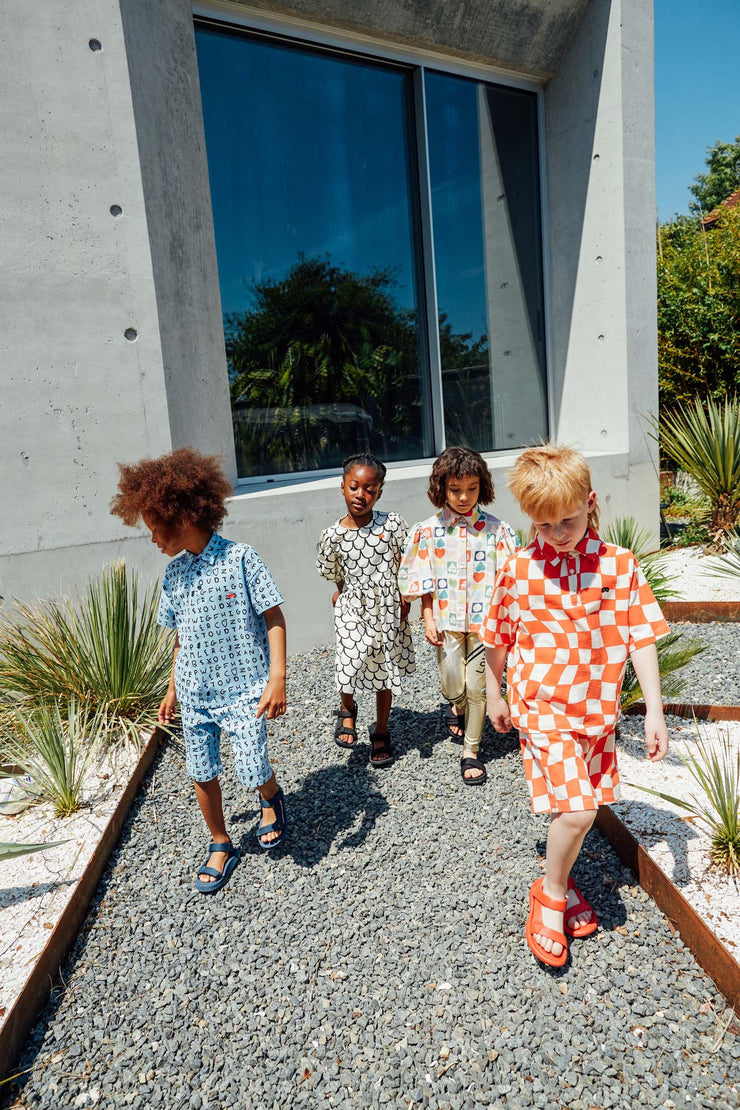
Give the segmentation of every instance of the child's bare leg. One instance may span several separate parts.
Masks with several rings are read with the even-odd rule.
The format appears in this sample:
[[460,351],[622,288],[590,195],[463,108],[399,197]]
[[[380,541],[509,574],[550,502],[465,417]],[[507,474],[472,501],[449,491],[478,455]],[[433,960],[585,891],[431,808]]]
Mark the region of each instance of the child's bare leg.
[[[278,789],[278,784],[274,772],[266,783],[258,786],[257,789],[262,799],[268,800],[274,797]],[[277,815],[272,807],[267,807],[261,809],[261,826],[269,825],[275,821]],[[264,835],[263,839],[264,843],[269,843],[279,837],[279,832],[275,831]]]
[[[194,782],[196,796],[202,815],[211,835],[212,843],[228,843],[230,839],[226,831],[223,810],[221,788],[217,777],[205,782]],[[221,872],[228,857],[226,852],[212,852],[206,865]],[[199,878],[204,882],[210,882],[215,881],[213,877],[206,874],[199,873]]]
[[390,711],[392,703],[392,692],[388,689],[384,689],[377,692],[376,697],[376,719],[374,732],[387,735],[388,731],[388,723]]
[[[553,899],[562,900],[569,896],[567,880],[580,851],[585,837],[595,820],[596,810],[562,813],[553,814],[547,840],[546,874],[543,885],[544,893]],[[563,914],[542,906],[543,925],[559,932],[563,931]],[[541,947],[557,956],[562,952],[562,945],[536,933],[535,937]],[[591,913],[583,913],[569,920],[571,927],[575,923],[587,923],[591,918]],[[576,903],[570,891],[572,905]]]
[[[347,710],[349,714],[342,719],[342,728],[354,728],[355,717],[351,715],[356,713],[356,704],[354,700],[353,694],[342,692],[340,696],[340,702],[342,709]],[[341,731],[339,738],[354,747],[356,739],[350,734]]]

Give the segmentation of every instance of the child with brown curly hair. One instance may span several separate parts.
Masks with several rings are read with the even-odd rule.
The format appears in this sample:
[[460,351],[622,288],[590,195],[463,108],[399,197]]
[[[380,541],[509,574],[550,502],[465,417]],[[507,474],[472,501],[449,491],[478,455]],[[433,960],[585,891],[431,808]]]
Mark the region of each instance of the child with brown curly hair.
[[485,655],[478,634],[491,599],[498,570],[517,549],[517,538],[509,525],[481,508],[494,500],[493,484],[487,465],[479,453],[463,447],[450,447],[441,453],[433,465],[427,497],[439,512],[414,526],[408,535],[398,577],[401,594],[406,600],[421,598],[426,640],[436,648],[442,694],[452,704],[445,713],[445,724],[454,742],[462,743],[461,775],[466,785],[483,785],[488,775],[478,755],[486,714]]
[[245,786],[258,789],[263,817],[256,836],[262,849],[273,850],[283,843],[287,830],[285,799],[268,761],[266,721],[281,716],[286,710],[286,638],[281,596],[265,564],[251,546],[232,542],[216,533],[226,513],[225,501],[232,491],[216,457],[204,456],[191,448],[182,448],[162,457],[119,466],[121,480],[110,510],[131,527],[143,521],[160,551],[172,558],[163,577],[158,623],[176,630],[173,664],[169,687],[159,709],[160,723],[170,723],[180,702],[188,774],[193,778],[197,801],[212,838],[207,855],[197,873],[194,886],[201,893],[214,893],[226,884],[240,856],[226,832],[219,779],[221,730],[228,731],[234,751],[237,775]]

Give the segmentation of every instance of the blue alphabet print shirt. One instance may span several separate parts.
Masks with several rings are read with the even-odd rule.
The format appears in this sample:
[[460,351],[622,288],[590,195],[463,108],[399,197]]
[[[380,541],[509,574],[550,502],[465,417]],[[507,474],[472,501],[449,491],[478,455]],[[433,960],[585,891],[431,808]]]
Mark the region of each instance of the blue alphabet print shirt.
[[168,565],[163,582],[158,617],[158,624],[177,629],[180,646],[175,665],[175,683],[178,699],[189,703],[224,704],[238,694],[249,693],[259,699],[269,676],[269,646],[263,613],[283,601],[267,567],[251,546],[232,542],[215,533],[199,556],[185,551]]

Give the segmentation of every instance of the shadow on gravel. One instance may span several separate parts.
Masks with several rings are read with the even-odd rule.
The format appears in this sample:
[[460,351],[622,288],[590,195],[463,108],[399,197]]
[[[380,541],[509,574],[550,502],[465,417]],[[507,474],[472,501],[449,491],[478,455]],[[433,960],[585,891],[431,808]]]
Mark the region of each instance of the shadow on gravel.
[[[351,751],[348,761],[309,773],[298,790],[285,795],[290,829],[287,844],[276,853],[276,857],[290,855],[299,866],[312,867],[326,857],[336,840],[340,850],[352,850],[361,847],[373,831],[376,820],[390,809],[382,792],[383,786],[380,772],[368,768],[367,746],[363,745],[364,750]],[[249,831],[242,836],[238,845],[242,855],[262,855],[252,829],[258,811],[251,809],[231,815],[230,819],[233,824],[249,823]]]
[[[692,881],[688,856],[688,842],[697,839],[699,835],[686,819],[675,820],[676,814],[639,800],[629,799],[618,804],[615,808],[616,813],[647,851],[655,845],[665,843],[669,848],[674,861],[669,877],[677,887],[686,886]],[[661,864],[663,870],[668,871],[666,864]]]

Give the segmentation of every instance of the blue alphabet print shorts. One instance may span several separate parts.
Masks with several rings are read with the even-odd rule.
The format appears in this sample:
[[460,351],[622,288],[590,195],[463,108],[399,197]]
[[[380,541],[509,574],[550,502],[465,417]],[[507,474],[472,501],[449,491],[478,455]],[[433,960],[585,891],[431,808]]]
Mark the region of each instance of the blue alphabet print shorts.
[[220,742],[222,730],[228,734],[234,754],[236,774],[246,788],[255,788],[271,779],[272,771],[267,755],[267,723],[264,714],[259,719],[255,715],[259,699],[249,692],[230,696],[225,704],[180,702],[188,774],[195,782],[207,782],[221,774],[223,767],[220,757]]

